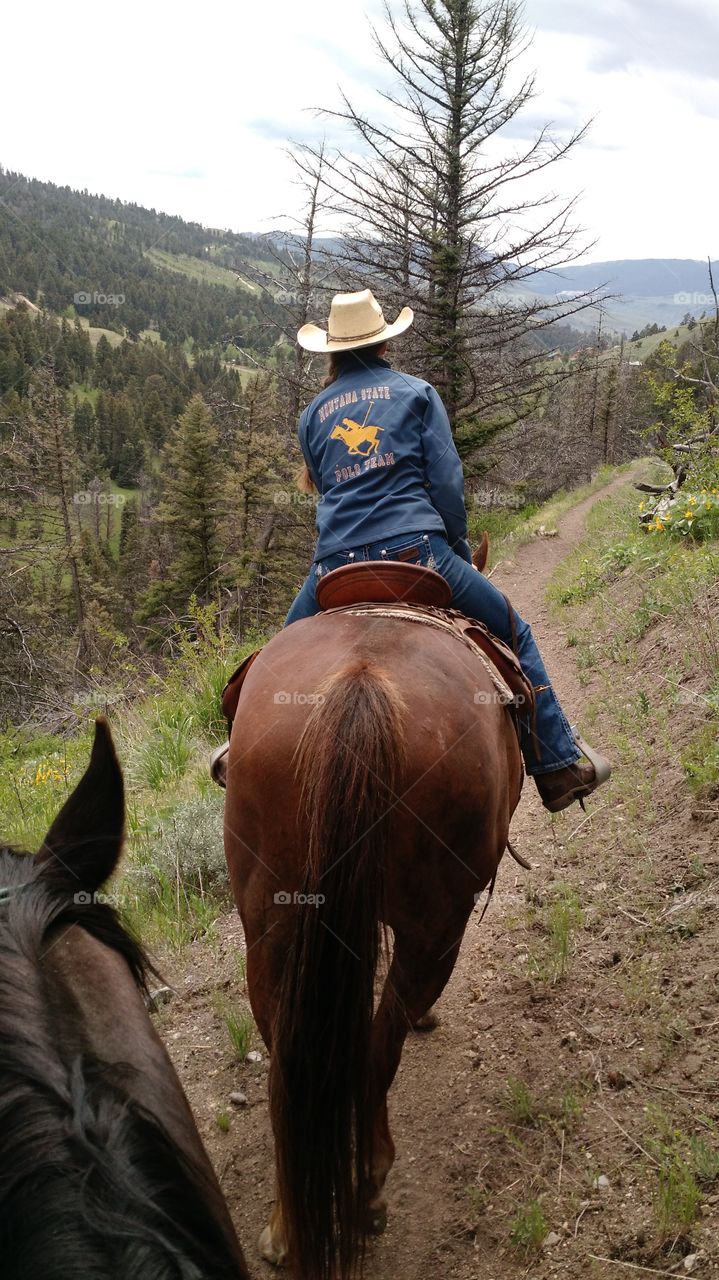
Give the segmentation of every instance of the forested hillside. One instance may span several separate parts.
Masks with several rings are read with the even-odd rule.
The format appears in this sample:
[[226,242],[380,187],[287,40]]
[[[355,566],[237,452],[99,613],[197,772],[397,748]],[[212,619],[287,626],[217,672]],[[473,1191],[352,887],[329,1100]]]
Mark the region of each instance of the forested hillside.
[[165,342],[182,343],[189,339],[203,347],[232,343],[267,351],[281,335],[287,314],[269,289],[260,290],[247,276],[247,270],[262,262],[265,272],[274,261],[262,239],[213,230],[135,205],[26,178],[0,169],[0,298],[19,293],[37,305],[58,315],[75,312],[93,324],[136,338],[144,331],[155,331]]

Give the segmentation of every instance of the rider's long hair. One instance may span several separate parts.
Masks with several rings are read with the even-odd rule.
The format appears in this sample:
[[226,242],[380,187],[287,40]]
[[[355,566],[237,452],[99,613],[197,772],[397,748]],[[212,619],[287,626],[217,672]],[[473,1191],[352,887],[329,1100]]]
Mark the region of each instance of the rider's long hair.
[[350,368],[357,366],[361,368],[365,359],[377,359],[380,351],[387,345],[386,341],[358,349],[352,349],[341,351],[334,351],[329,353],[328,373],[323,383],[323,388],[330,386],[339,376]]

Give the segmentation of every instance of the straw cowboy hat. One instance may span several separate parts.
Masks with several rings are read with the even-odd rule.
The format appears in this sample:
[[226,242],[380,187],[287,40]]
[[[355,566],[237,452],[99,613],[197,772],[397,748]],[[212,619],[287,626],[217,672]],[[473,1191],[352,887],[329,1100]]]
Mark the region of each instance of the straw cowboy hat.
[[406,331],[413,322],[414,314],[410,307],[404,306],[393,324],[387,324],[380,306],[370,290],[334,295],[331,305],[327,332],[313,324],[304,324],[297,333],[297,342],[304,348],[313,352],[329,352],[361,348],[386,341]]

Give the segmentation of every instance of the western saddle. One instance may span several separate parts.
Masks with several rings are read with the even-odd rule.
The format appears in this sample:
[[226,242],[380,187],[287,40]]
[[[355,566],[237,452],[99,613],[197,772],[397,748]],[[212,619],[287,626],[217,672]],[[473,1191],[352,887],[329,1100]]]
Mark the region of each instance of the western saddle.
[[[410,563],[388,560],[355,562],[331,571],[318,582],[316,597],[322,611],[328,614],[347,613],[357,616],[394,618],[405,622],[436,627],[454,636],[458,642],[469,648],[491,678],[499,700],[512,712],[518,729],[518,717],[534,719],[535,693],[530,680],[525,676],[514,650],[493,635],[484,624],[450,608],[451,590],[445,579],[434,570]],[[251,665],[261,650],[257,650],[246,658],[233,674],[223,690],[222,702],[223,712],[231,729],[243,683]],[[507,601],[512,634],[514,637],[514,616],[511,604]]]

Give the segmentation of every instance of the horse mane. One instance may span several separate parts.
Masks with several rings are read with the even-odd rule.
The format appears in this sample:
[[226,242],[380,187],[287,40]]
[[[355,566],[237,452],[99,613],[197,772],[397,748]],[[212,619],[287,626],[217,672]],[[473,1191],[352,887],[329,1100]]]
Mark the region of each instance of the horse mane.
[[48,927],[76,923],[125,958],[141,991],[153,969],[140,945],[127,933],[113,909],[105,902],[76,903],[67,889],[38,873],[32,857],[0,848],[0,876],[12,891],[0,909],[5,917],[0,933],[0,1247],[4,1280],[21,1280],[40,1274],[44,1280],[67,1280],[80,1274],[87,1280],[132,1276],[142,1280],[223,1280],[242,1275],[236,1256],[202,1193],[201,1174],[178,1148],[160,1122],[127,1093],[132,1066],[108,1063],[64,1046],[47,1011],[53,995],[40,963]]

